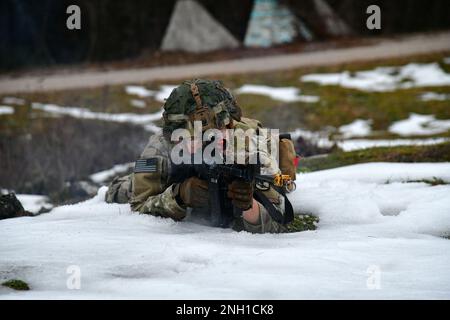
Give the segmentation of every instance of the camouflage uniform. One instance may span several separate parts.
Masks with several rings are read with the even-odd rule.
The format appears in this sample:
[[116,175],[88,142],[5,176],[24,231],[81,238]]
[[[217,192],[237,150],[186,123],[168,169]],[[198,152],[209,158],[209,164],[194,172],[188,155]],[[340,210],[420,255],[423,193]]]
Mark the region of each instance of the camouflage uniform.
[[[151,163],[151,169],[144,171],[136,170],[132,175],[114,179],[110,185],[106,197],[106,202],[130,203],[132,210],[141,213],[170,218],[179,221],[186,217],[187,210],[191,211],[192,215],[203,215],[205,210],[209,212],[208,208],[187,208],[178,203],[175,196],[179,184],[172,184],[168,183],[171,162],[170,155],[173,145],[169,137],[172,131],[178,128],[186,128],[190,126],[190,122],[186,118],[200,106],[208,106],[215,113],[214,118],[219,122],[232,124],[233,128],[242,130],[261,128],[261,124],[255,120],[241,117],[240,109],[231,93],[218,81],[202,80],[194,80],[197,85],[196,92],[192,92],[192,82],[188,81],[173,90],[165,105],[163,133],[152,135],[148,143],[137,162]],[[246,230],[253,233],[263,233],[268,232],[275,233],[284,232],[286,228],[272,219],[265,208],[260,204],[260,217],[258,223],[252,224],[241,218],[235,220],[234,225],[235,230]],[[284,214],[284,198],[273,189],[263,191],[279,212]],[[281,172],[276,161],[271,161],[267,168],[272,174]]]
[[[187,209],[179,205],[175,199],[174,194],[175,185],[168,184],[168,174],[170,163],[170,152],[173,145],[167,140],[163,134],[154,134],[150,138],[148,143],[141,155],[139,159],[157,159],[157,171],[153,173],[133,173],[127,176],[119,178],[115,178],[109,187],[106,197],[106,202],[130,203],[132,210],[145,214],[150,214],[163,217],[171,218],[178,221],[183,219],[186,215]],[[254,233],[275,233],[284,232],[286,228],[272,219],[265,208],[260,203],[260,218],[258,224],[252,224],[242,219],[242,221],[235,221],[234,226],[236,230],[242,229]],[[265,192],[266,196],[274,203],[279,211],[283,212],[284,208],[283,197],[272,189]],[[197,209],[191,209],[194,216],[196,213]],[[245,117],[241,119],[245,122]]]

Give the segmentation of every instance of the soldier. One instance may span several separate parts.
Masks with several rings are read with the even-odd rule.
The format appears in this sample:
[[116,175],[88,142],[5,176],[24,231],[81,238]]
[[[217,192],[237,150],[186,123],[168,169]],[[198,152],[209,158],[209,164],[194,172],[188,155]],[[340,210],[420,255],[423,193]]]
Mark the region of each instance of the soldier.
[[[182,220],[189,212],[194,216],[208,210],[209,203],[208,185],[206,181],[194,176],[190,177],[179,183],[170,183],[169,178],[171,162],[170,155],[175,142],[170,141],[173,130],[183,128],[193,130],[193,114],[200,107],[208,106],[215,128],[220,129],[228,128],[237,129],[261,128],[261,124],[256,120],[241,117],[241,110],[232,94],[219,81],[203,80],[198,79],[191,81],[186,81],[174,89],[165,103],[163,117],[164,123],[162,132],[151,136],[147,145],[136,163],[134,171],[131,175],[123,177],[116,177],[111,183],[106,195],[106,202],[130,203],[132,210],[145,214],[171,218],[177,221]],[[227,195],[232,202],[234,206],[242,210],[242,217],[234,219],[233,226],[234,230],[244,230],[254,233],[277,233],[286,231],[285,226],[273,220],[268,211],[264,206],[253,198],[254,186],[249,182],[234,180],[228,187]],[[284,198],[272,188],[262,191],[280,214],[284,214]],[[279,173],[280,171],[276,162],[270,162],[272,172]]]

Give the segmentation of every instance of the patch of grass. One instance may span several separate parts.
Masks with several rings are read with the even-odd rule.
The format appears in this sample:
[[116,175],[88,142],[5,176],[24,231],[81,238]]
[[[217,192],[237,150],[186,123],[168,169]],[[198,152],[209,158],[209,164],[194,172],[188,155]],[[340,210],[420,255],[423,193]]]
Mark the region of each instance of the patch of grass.
[[298,215],[300,216],[295,216],[293,221],[288,225],[287,224],[287,229],[289,233],[306,231],[309,230],[315,230],[317,229],[317,225],[319,222],[319,218],[312,215]]
[[[434,114],[438,119],[450,119],[449,101],[422,101],[417,97],[424,92],[450,93],[450,87],[413,88],[391,92],[366,92],[334,86],[322,86],[315,83],[303,83],[299,80],[302,75],[313,73],[329,73],[347,70],[351,72],[370,69],[380,66],[399,66],[414,62],[422,63],[437,62],[449,73],[450,66],[442,63],[443,58],[450,56],[450,51],[395,59],[387,59],[368,62],[347,63],[339,65],[322,67],[318,66],[274,72],[221,76],[219,75],[208,77],[212,79],[221,79],[228,88],[237,88],[245,84],[261,84],[278,87],[283,86],[290,86],[299,88],[303,94],[320,96],[320,102],[316,103],[293,102],[287,103],[276,101],[264,96],[247,94],[236,95],[244,115],[260,119],[264,125],[286,131],[301,127],[312,130],[319,130],[326,126],[337,127],[349,123],[358,118],[373,119],[373,130],[386,130],[392,122],[407,118],[410,113]],[[163,104],[151,98],[140,98],[126,94],[124,85],[87,89],[82,89],[12,95],[32,102],[53,103],[58,105],[82,107],[101,112],[122,112],[145,113],[157,111]],[[40,116],[42,112],[34,111],[28,106],[17,107],[14,115],[3,117],[8,123],[3,126],[27,126],[27,118],[33,115]],[[150,89],[157,90],[161,84],[177,84],[181,81],[168,81],[149,82],[140,84]],[[147,107],[142,109],[131,106],[131,99],[146,100]]]
[[448,183],[443,180],[443,179],[435,177],[431,178],[433,179],[428,179],[414,180],[406,181],[409,183],[424,183],[428,184],[432,186],[443,185],[447,185]]
[[[256,74],[235,75],[220,77],[229,88],[236,88],[246,84],[261,84],[278,87],[283,86],[289,86],[298,87],[303,94],[320,96],[320,102],[310,104],[301,102],[283,103],[265,97],[253,95],[238,95],[237,100],[245,115],[262,118],[264,125],[287,130],[302,127],[312,130],[319,130],[326,126],[338,127],[349,123],[358,118],[373,119],[373,130],[386,130],[392,122],[407,118],[411,112],[422,114],[433,114],[439,119],[450,119],[449,101],[423,101],[419,99],[420,94],[429,91],[440,93],[450,93],[450,86],[403,89],[390,92],[367,92],[335,86],[322,86],[318,84],[307,82],[303,83],[299,80],[302,75],[313,73],[332,73],[347,70],[351,72],[372,69],[379,66],[400,66],[413,62],[422,63],[439,62],[450,53],[444,51],[443,53],[431,54],[396,59],[380,60],[369,62],[348,63],[335,66],[305,68],[285,71]],[[441,63],[442,67],[449,67]]]
[[3,286],[16,290],[21,291],[25,291],[30,290],[30,289],[29,285],[25,282],[21,280],[17,279],[11,279],[13,280],[9,280],[2,283],[2,287]]
[[271,128],[279,128],[284,131],[296,129],[300,126],[305,126],[306,124],[305,120],[314,107],[313,104],[303,103],[287,103],[273,100],[266,96],[249,94],[238,95],[238,101],[243,111],[243,116],[254,118],[260,120],[264,126]]
[[337,151],[326,156],[321,156],[306,158],[300,160],[299,169],[300,172],[307,172],[334,168],[354,164],[372,162],[443,162],[450,161],[450,142],[428,146],[414,146],[392,147],[385,147],[366,149],[348,152]]
[[[79,89],[60,91],[43,92],[27,94],[22,97],[31,102],[50,103],[64,106],[81,107],[100,112],[117,113],[129,112],[136,113],[147,113],[157,111],[163,104],[150,97],[146,98],[141,98],[137,96],[127,94],[125,90],[125,86],[102,86],[104,87],[85,89]],[[137,108],[130,105],[133,99],[141,100],[145,101],[147,106],[144,108]]]
[[[15,132],[19,130],[25,130],[29,127],[31,122],[41,119],[45,121],[50,117],[54,117],[54,115],[38,110],[32,110],[32,103],[44,103],[53,104],[64,107],[72,107],[85,108],[95,112],[116,113],[127,113],[146,114],[156,112],[162,107],[163,103],[155,100],[151,97],[145,98],[140,98],[136,96],[125,93],[125,86],[106,86],[98,88],[92,88],[57,91],[40,92],[24,94],[8,94],[0,96],[0,103],[4,97],[13,96],[26,100],[26,104],[21,106],[12,106],[16,109],[13,115],[2,115],[0,125],[0,132]],[[144,100],[147,106],[143,108],[132,107],[131,100]],[[159,87],[154,87],[155,90]]]

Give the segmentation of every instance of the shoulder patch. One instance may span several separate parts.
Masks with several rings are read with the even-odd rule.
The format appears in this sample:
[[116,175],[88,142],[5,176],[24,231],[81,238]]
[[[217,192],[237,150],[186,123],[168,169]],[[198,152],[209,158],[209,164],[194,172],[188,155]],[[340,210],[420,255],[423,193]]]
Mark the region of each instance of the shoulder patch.
[[158,158],[154,157],[155,158],[143,159],[138,159],[135,163],[134,173],[153,173],[157,172],[158,168]]

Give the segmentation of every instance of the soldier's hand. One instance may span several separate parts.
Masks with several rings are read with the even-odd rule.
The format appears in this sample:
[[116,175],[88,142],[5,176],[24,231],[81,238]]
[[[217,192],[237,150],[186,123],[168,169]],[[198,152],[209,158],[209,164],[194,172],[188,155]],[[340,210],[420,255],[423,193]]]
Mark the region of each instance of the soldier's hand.
[[243,210],[247,210],[252,207],[253,199],[253,187],[252,183],[239,180],[234,180],[228,187],[227,196],[231,199],[234,206]]
[[185,206],[194,208],[199,207],[204,207],[208,205],[208,200],[209,196],[208,189],[208,183],[204,180],[202,180],[196,177],[190,177],[180,184],[178,193],[179,197]]

